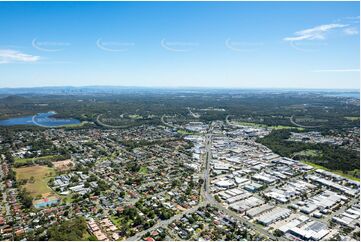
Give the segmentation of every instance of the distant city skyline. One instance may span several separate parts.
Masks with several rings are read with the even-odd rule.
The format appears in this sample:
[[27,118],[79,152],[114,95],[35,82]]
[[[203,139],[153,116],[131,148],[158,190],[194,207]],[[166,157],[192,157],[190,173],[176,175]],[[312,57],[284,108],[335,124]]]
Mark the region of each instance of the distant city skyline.
[[359,2],[76,2],[0,2],[0,15],[3,19],[0,25],[2,36],[0,43],[0,87],[83,86],[105,85],[112,86],[240,88],[285,88],[308,89],[359,89],[360,69]]

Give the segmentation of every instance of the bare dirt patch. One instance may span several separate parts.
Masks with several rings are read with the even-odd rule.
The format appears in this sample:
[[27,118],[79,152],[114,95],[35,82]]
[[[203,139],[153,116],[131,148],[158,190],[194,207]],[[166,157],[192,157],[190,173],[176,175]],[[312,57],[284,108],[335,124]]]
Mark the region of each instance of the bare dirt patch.
[[72,160],[68,159],[67,160],[57,161],[51,163],[53,164],[55,169],[59,171],[63,171],[68,170],[72,168],[73,168],[74,164]]

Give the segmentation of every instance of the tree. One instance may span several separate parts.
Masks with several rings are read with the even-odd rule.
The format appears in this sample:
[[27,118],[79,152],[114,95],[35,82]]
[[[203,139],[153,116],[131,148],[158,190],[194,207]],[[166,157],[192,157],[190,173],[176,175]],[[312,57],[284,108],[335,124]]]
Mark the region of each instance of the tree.
[[135,226],[142,225],[144,221],[142,218],[143,217],[137,216],[136,216],[134,220],[134,224]]
[[353,238],[357,241],[361,240],[360,239],[360,231],[355,231],[357,232],[353,232],[352,237]]
[[97,240],[96,236],[92,235],[88,237],[88,240],[91,241],[97,241]]
[[83,240],[83,236],[86,231],[86,227],[87,228],[85,219],[81,217],[79,217],[66,221],[60,222],[59,224],[55,224],[51,226],[48,230],[48,232],[49,240],[68,241],[78,241]]
[[26,189],[24,189],[20,191],[19,194],[20,201],[21,201],[25,208],[30,208],[32,205],[32,197],[31,197],[29,192],[26,191]]
[[284,235],[284,234],[281,230],[277,229],[272,233],[277,237],[280,237]]

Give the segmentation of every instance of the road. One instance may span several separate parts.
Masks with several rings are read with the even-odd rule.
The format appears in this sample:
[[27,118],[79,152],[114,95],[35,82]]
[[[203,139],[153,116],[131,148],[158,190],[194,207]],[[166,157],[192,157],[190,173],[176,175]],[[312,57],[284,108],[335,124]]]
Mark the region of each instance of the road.
[[134,241],[141,240],[142,237],[148,232],[150,232],[157,229],[161,227],[166,227],[173,222],[183,217],[184,215],[196,212],[199,208],[205,206],[206,204],[207,203],[203,202],[199,204],[198,205],[176,215],[167,220],[162,220],[157,222],[155,225],[148,229],[140,232],[133,236],[126,239],[128,241]]
[[227,125],[232,126],[238,127],[236,125],[231,123],[229,120],[229,117],[232,115],[227,115],[225,120]]
[[212,139],[212,135],[210,134],[206,134],[205,137],[205,153],[204,172],[204,178],[203,176],[204,182],[203,189],[201,189],[201,195],[206,199],[204,200],[208,200],[209,193],[210,179],[210,173],[209,175],[210,169],[210,163],[212,158],[211,151]]
[[234,123],[232,123],[229,119],[230,116],[234,116],[232,115],[227,115],[225,119],[227,125],[228,125],[235,128],[243,128],[246,126],[242,125],[238,125]]
[[[212,195],[210,191],[210,185],[211,181],[210,176],[210,164],[212,159],[212,155],[211,151],[212,147],[212,134],[213,128],[211,124],[205,136],[205,149],[204,162],[201,169],[200,174],[202,175],[204,182],[201,187],[200,194],[201,196],[200,203],[196,206],[180,213],[174,216],[167,220],[162,220],[158,221],[155,225],[150,228],[140,232],[135,235],[131,237],[127,238],[127,240],[132,241],[139,240],[147,233],[155,230],[161,227],[166,227],[170,224],[179,219],[183,217],[184,215],[194,213],[201,207],[208,205],[208,204],[217,208],[218,210],[240,222],[250,229],[252,229],[265,236],[270,240],[276,241],[279,240],[283,240],[287,241],[288,239],[283,236],[279,237],[275,236],[259,224],[250,222],[246,219],[236,212],[231,210],[224,206],[215,199]],[[343,206],[343,208],[337,211],[334,215],[340,214],[346,210],[346,206]],[[164,124],[171,127],[178,128],[165,122],[164,118],[164,114],[161,119]],[[226,118],[226,124],[233,126],[238,126],[228,122],[229,114]],[[318,219],[322,221],[329,219],[326,215],[324,218]],[[349,203],[352,204],[357,201],[357,197]]]
[[316,126],[307,126],[298,124],[292,119],[294,119],[294,115],[293,114],[290,118],[290,121],[292,124],[302,128],[313,128],[322,127],[320,125]]
[[188,109],[188,110],[192,117],[193,116],[195,118],[200,118],[200,115],[197,113],[193,113],[190,108],[189,106]]
[[7,200],[7,192],[5,186],[5,182],[4,175],[2,171],[0,171],[0,179],[1,181],[0,186],[0,190],[3,191],[2,195],[3,203],[5,206],[6,212],[6,216],[11,216],[10,206]]
[[106,124],[101,121],[100,120],[100,119],[103,114],[99,114],[96,119],[96,123],[104,127],[109,128],[120,128],[120,129],[124,128],[128,128],[130,126],[128,125],[121,125],[115,126],[117,125],[112,125]]
[[272,234],[266,230],[262,228],[262,226],[258,224],[254,224],[242,217],[237,213],[224,207],[221,203],[217,202],[210,192],[210,164],[212,157],[211,151],[212,143],[212,134],[213,128],[211,123],[209,130],[205,135],[205,157],[203,167],[203,177],[204,183],[201,187],[201,192],[202,201],[196,206],[183,212],[176,215],[167,220],[158,221],[155,225],[148,229],[140,232],[135,235],[126,239],[129,241],[139,240],[148,232],[155,230],[160,227],[166,227],[173,222],[178,219],[182,218],[182,216],[188,214],[196,212],[199,208],[205,206],[209,204],[217,208],[224,213],[246,225],[248,227],[254,230],[267,237],[271,240],[277,240],[281,239],[284,240],[288,240],[285,237],[277,238]]
[[11,216],[10,206],[7,200],[7,194],[6,190],[4,190],[4,186],[2,183],[1,188],[1,190],[5,192],[3,192],[3,203],[5,206],[6,212],[6,216]]
[[163,119],[167,117],[164,115],[162,115],[161,120],[162,123],[166,126],[177,129],[180,129],[181,127],[171,124],[168,123]]
[[[166,227],[170,224],[179,219],[183,217],[184,215],[196,212],[200,207],[205,207],[208,203],[207,199],[202,199],[204,200],[197,205],[174,216],[167,220],[161,220],[159,221],[153,226],[152,227],[140,232],[133,236],[126,239],[128,241],[134,241],[139,240],[148,232],[150,232],[157,229],[161,227]],[[205,183],[206,184],[208,184],[208,185],[204,186],[201,187],[201,194],[205,195],[205,190],[209,188],[209,172],[208,160],[209,162],[211,157],[205,157],[208,159],[205,159],[207,165],[204,167],[206,167],[204,175]],[[207,142],[206,146],[207,146],[209,150],[211,146],[211,135],[206,134],[206,138]],[[162,122],[164,122],[163,117],[162,118]]]
[[[275,236],[267,231],[268,230],[263,229],[261,225],[252,223],[242,217],[237,213],[224,207],[222,204],[215,200],[215,199],[210,193],[210,187],[209,189],[210,183],[210,164],[212,157],[211,151],[212,143],[212,126],[209,131],[206,135],[205,144],[205,151],[206,151],[204,167],[205,167],[204,176],[204,185],[202,191],[201,189],[201,194],[203,197],[206,203],[211,205],[217,208],[224,213],[233,218],[245,224],[249,227],[266,236],[272,240],[278,240]],[[285,237],[284,240],[288,240]]]

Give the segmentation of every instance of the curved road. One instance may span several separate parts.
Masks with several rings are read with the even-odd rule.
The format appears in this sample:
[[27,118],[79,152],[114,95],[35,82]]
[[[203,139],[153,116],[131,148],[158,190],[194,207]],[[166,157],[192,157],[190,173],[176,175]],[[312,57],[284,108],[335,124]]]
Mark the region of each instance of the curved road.
[[100,121],[100,116],[101,118],[102,114],[99,114],[96,119],[96,122],[100,125],[104,127],[111,128],[126,128],[129,126],[123,125],[118,126],[110,125],[106,124]]
[[229,121],[229,117],[233,115],[227,115],[225,120],[227,125],[235,127],[240,127],[238,125],[234,124],[233,124]]
[[173,125],[166,122],[164,119],[166,116],[167,115],[162,115],[161,120],[162,123],[166,126],[177,129],[181,129],[179,128],[181,127]]
[[302,128],[316,128],[321,127],[321,125],[315,126],[307,126],[298,124],[293,120],[294,116],[293,114],[290,118],[290,121],[292,124]]

